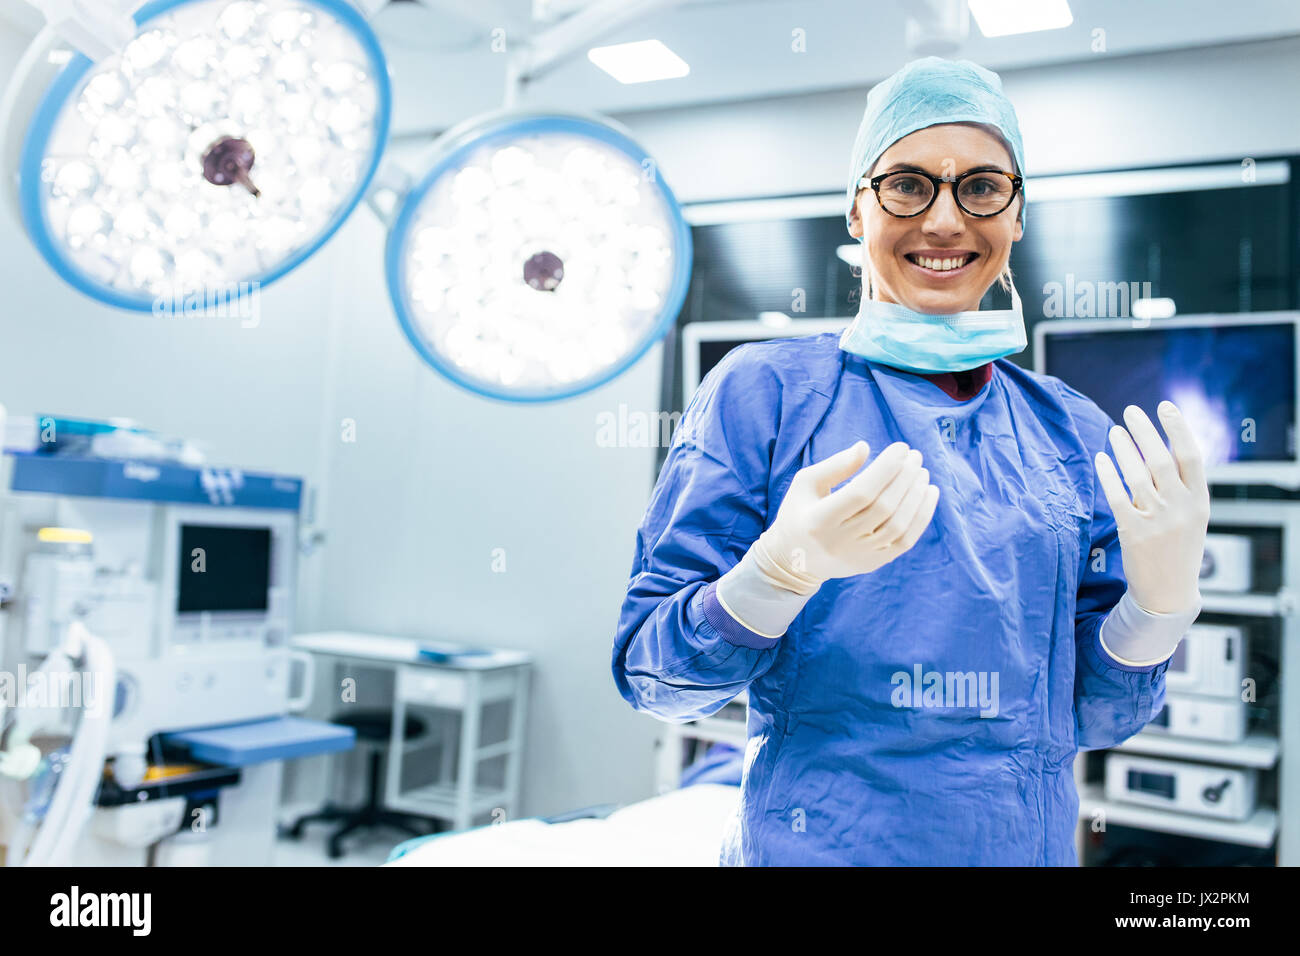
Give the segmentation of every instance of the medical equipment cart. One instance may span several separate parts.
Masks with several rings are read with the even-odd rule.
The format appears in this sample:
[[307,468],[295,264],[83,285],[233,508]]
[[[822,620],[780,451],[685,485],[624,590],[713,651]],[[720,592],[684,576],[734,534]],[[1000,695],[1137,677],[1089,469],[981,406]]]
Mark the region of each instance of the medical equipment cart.
[[1245,820],[1223,820],[1108,800],[1101,785],[1084,779],[1085,754],[1081,753],[1075,767],[1080,797],[1079,852],[1083,860],[1083,844],[1090,829],[1110,824],[1262,849],[1276,845],[1276,863],[1281,866],[1300,866],[1300,718],[1300,603],[1296,583],[1300,578],[1300,502],[1268,499],[1238,500],[1215,498],[1211,506],[1210,531],[1254,530],[1279,534],[1277,587],[1234,593],[1202,589],[1202,613],[1234,618],[1261,630],[1266,640],[1277,639],[1277,731],[1254,729],[1236,744],[1145,733],[1136,734],[1114,751],[1253,770],[1262,774],[1276,770],[1276,799],[1260,802]]
[[[491,815],[494,822],[512,818],[519,813],[519,794],[531,656],[516,650],[475,648],[407,638],[340,632],[295,635],[290,644],[296,649],[332,659],[337,664],[351,662],[358,666],[391,669],[395,676],[392,728],[383,803],[389,809],[450,821],[455,830],[469,829],[483,815]],[[404,784],[404,762],[413,751],[437,746],[441,752],[439,771],[435,779],[412,785]],[[436,742],[424,737],[406,741],[403,736],[408,714],[413,708],[438,714]],[[484,709],[498,703],[509,707],[505,738],[485,744],[481,741]],[[505,763],[501,782],[484,782],[480,766],[495,759]]]

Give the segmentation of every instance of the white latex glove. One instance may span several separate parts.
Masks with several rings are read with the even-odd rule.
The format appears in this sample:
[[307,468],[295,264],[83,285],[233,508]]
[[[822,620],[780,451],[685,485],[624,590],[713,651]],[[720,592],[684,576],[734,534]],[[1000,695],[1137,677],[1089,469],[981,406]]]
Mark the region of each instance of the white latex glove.
[[[825,580],[870,573],[909,550],[927,527],[936,507],[939,489],[931,484],[920,454],[900,441],[891,445],[861,472],[870,450],[866,442],[859,443],[797,472],[772,524],[751,547],[758,571],[775,586],[804,595],[813,594]],[[851,477],[840,489],[831,490]]]
[[1108,436],[1131,495],[1130,499],[1109,456],[1099,452],[1094,460],[1099,480],[1115,517],[1129,593],[1141,609],[1154,614],[1183,613],[1200,606],[1199,577],[1210,513],[1210,499],[1201,452],[1184,417],[1172,402],[1164,401],[1157,412],[1170,441],[1172,454],[1145,413],[1136,406],[1128,406],[1123,413],[1128,431],[1116,424]]

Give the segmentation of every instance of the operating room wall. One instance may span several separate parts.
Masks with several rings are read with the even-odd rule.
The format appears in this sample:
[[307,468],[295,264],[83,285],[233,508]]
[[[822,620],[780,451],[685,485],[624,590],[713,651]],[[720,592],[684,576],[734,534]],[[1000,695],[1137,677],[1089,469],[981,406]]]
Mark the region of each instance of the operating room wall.
[[[1028,171],[1032,175],[1138,167],[1300,152],[1300,112],[1289,107],[1300,60],[1300,38],[1290,38],[1131,57],[1108,57],[1101,53],[1072,64],[1002,72],[1001,77],[1021,121]],[[865,105],[865,88],[669,110],[646,111],[619,115],[658,162],[680,199],[686,202],[843,191],[850,149]],[[903,64],[882,64],[881,78]]]

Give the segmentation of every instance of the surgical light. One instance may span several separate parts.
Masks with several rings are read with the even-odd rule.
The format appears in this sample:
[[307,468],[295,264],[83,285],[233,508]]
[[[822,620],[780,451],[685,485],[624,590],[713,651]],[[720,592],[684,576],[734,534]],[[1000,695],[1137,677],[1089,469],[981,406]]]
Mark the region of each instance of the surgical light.
[[970,12],[985,37],[996,37],[1064,28],[1073,24],[1073,17],[1067,0],[969,0]]
[[684,300],[690,272],[692,242],[678,205],[653,161],[623,130],[606,121],[576,115],[497,113],[451,130],[436,144],[428,173],[405,195],[396,209],[386,248],[386,269],[391,298],[403,330],[424,360],[453,381],[475,392],[506,400],[531,401],[565,398],[602,384],[631,366],[671,326]]
[[387,138],[391,101],[385,59],[363,16],[346,0],[153,0],[135,11],[136,34],[122,49],[95,61],[76,52],[45,88],[20,147],[19,200],[25,225],[42,255],[65,280],[86,294],[115,306],[146,311],[186,291],[269,283],[301,263],[326,241],[360,200],[379,162]]
[[588,57],[591,62],[623,84],[632,84],[687,76],[690,70],[689,65],[671,49],[657,39],[646,40],[592,48],[588,52]]

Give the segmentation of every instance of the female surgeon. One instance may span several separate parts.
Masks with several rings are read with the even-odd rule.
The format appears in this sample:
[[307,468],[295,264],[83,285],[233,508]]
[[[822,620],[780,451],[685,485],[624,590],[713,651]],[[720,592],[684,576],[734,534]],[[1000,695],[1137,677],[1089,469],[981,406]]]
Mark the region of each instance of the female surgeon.
[[[1007,263],[1025,222],[1022,143],[1016,116],[996,75],[971,63],[928,58],[911,63],[871,90],[852,158],[847,205],[848,232],[862,241],[865,293],[856,320],[846,331],[735,348],[707,377],[684,414],[640,528],[613,655],[616,686],[633,707],[677,723],[705,717],[748,690],[748,735],[738,816],[723,844],[724,865],[1074,865],[1078,804],[1072,766],[1078,749],[1113,747],[1140,730],[1162,708],[1167,661],[1200,609],[1198,578],[1210,504],[1201,457],[1186,421],[1170,402],[1157,409],[1169,446],[1143,411],[1130,405],[1120,428],[1090,400],[1053,377],[1031,373],[1004,359],[1026,347],[1025,327]],[[1010,310],[978,311],[981,297],[1000,279],[1011,294]]]

